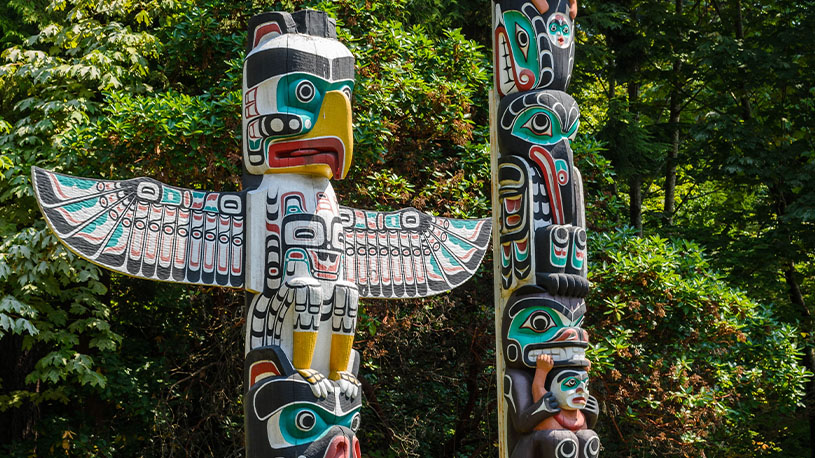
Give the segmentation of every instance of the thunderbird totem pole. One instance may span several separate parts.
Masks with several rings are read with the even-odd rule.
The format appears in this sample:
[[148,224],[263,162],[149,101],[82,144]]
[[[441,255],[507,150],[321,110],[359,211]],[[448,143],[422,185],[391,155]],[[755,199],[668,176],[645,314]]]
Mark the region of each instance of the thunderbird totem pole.
[[574,55],[574,20],[577,10],[576,0],[502,0],[493,2],[494,98],[500,101],[492,106],[493,144],[493,211],[495,235],[496,323],[500,450],[500,458],[593,458],[599,455],[600,441],[593,429],[599,412],[597,400],[589,395],[587,373],[591,365],[585,356],[589,336],[581,327],[586,307],[584,299],[588,292],[585,217],[581,175],[574,165],[570,145],[579,125],[579,107],[566,92],[571,78]]
[[490,220],[456,220],[434,217],[409,208],[393,212],[374,212],[339,206],[329,179],[344,179],[350,168],[353,149],[351,102],[354,79],[354,56],[336,38],[335,22],[324,13],[308,10],[293,13],[277,12],[264,13],[250,19],[243,82],[243,143],[244,189],[240,192],[210,192],[172,187],[148,178],[114,181],[79,178],[34,168],[32,177],[37,199],[50,227],[70,250],[102,267],[136,277],[180,283],[238,288],[246,290],[245,385],[244,404],[247,456],[287,458],[360,458],[361,450],[355,434],[360,423],[361,392],[357,378],[358,354],[352,349],[359,298],[407,298],[433,295],[458,286],[474,274],[488,245],[491,228]]

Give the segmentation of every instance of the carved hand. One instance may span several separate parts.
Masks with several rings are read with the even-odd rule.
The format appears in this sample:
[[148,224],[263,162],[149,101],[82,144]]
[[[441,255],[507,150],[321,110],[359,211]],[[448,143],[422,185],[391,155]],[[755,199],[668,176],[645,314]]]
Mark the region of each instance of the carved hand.
[[542,406],[541,410],[548,412],[554,415],[561,411],[559,404],[553,393],[547,392],[542,399]]
[[586,405],[582,410],[586,418],[586,424],[589,429],[593,429],[596,424],[599,413],[599,404],[597,399],[590,395]]
[[536,364],[536,369],[541,370],[547,373],[554,367],[554,361],[551,355],[545,354],[541,354],[537,357]]
[[[537,9],[542,13],[548,12],[549,6],[547,0],[532,0]],[[577,14],[578,9],[577,0],[570,0],[569,14],[572,20],[574,20]]]

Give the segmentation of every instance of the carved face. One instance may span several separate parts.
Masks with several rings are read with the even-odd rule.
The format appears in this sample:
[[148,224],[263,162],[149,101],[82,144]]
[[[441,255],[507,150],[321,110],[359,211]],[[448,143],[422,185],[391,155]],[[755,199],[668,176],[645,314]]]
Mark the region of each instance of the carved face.
[[566,91],[571,76],[574,50],[572,35],[572,24],[568,14],[569,4],[564,0],[550,0],[548,11],[542,14],[530,0],[503,0],[496,2],[493,27],[494,37],[494,54],[496,73],[496,87],[501,96],[533,89],[549,88]]
[[328,281],[337,281],[341,272],[342,252],[344,245],[344,234],[339,216],[334,212],[319,211],[312,213],[306,211],[302,195],[298,193],[286,193],[281,198],[283,204],[282,239],[281,247],[283,264],[280,274],[284,274],[290,278],[297,276],[305,276]]
[[260,381],[249,391],[248,400],[252,405],[247,414],[248,427],[259,430],[249,436],[258,441],[249,445],[257,456],[272,456],[284,458],[361,458],[360,444],[355,434],[360,424],[361,397],[350,400],[341,395],[338,390],[321,399],[314,396],[309,385],[305,381],[294,378],[272,377]]
[[[353,137],[351,127],[351,100],[354,83],[354,58],[348,49],[335,39],[296,33],[278,33],[279,27],[276,23],[256,28],[255,46],[247,55],[244,66],[243,103],[244,165],[250,174],[277,173],[302,173],[342,179],[350,167],[353,150]],[[267,33],[256,32],[265,28]]]
[[510,95],[501,100],[498,111],[500,118],[498,129],[498,142],[501,155],[514,155],[526,158],[535,165],[543,180],[551,214],[543,215],[545,219],[550,220],[555,224],[574,224],[573,191],[573,155],[569,141],[576,135],[579,124],[579,110],[574,100],[568,94],[558,91],[541,90]]
[[503,319],[503,342],[504,356],[508,366],[534,368],[537,357],[541,354],[550,354],[556,363],[568,363],[572,365],[585,365],[585,349],[588,345],[588,333],[580,328],[585,310],[585,302],[581,299],[552,296],[544,292],[522,294],[511,297],[506,306]]
[[549,40],[555,47],[566,49],[571,45],[572,39],[572,25],[568,15],[558,12],[549,17],[547,24],[547,32]]
[[555,375],[552,380],[549,391],[553,393],[561,408],[567,410],[576,410],[584,408],[589,398],[588,383],[588,375],[585,371],[579,370],[563,370]]
[[501,210],[500,221],[500,236],[501,250],[500,255],[503,287],[507,289],[516,281],[522,281],[531,275],[532,258],[529,240],[529,228],[531,208],[528,199],[529,178],[526,166],[517,158],[513,157],[501,158],[499,166],[499,198]]

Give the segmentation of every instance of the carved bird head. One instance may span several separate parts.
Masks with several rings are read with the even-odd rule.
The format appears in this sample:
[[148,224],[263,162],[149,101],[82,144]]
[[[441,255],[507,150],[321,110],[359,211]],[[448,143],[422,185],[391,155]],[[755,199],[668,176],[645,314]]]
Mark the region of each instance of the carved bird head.
[[350,51],[336,39],[335,22],[322,12],[306,10],[293,13],[278,12],[264,13],[250,19],[247,55],[244,64],[243,95],[243,156],[245,168],[250,174],[259,175],[267,173],[294,173],[321,176],[340,179],[346,176],[351,164],[353,152],[353,136],[351,122],[351,100],[354,83],[354,58]]

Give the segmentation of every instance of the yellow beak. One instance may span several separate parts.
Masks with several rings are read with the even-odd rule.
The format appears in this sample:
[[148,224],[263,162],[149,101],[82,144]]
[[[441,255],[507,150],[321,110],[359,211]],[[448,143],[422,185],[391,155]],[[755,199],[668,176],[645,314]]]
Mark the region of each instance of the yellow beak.
[[353,153],[353,138],[351,105],[346,95],[341,91],[328,91],[324,97],[322,105],[314,126],[302,139],[333,137],[338,139],[343,146],[344,150],[339,152],[338,165],[340,176],[335,176],[329,166],[322,164],[316,164],[305,167],[321,167],[321,170],[313,170],[311,171],[330,178],[343,179],[347,174],[351,165]]

